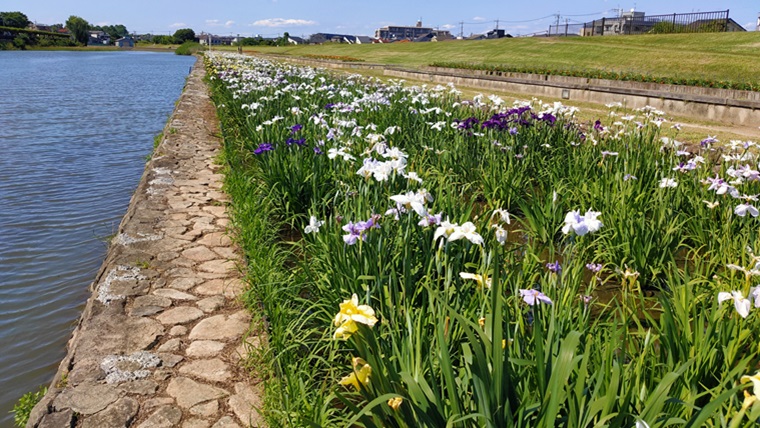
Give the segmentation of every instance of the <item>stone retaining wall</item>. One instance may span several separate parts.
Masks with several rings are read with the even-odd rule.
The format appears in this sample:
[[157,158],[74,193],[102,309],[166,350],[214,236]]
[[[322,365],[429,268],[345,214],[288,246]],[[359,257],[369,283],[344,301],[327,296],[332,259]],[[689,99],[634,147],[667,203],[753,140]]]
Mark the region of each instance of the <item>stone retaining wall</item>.
[[252,348],[259,346],[264,337],[251,330],[251,317],[237,299],[245,287],[240,270],[243,260],[226,234],[229,220],[226,211],[227,196],[221,190],[223,178],[215,161],[220,147],[215,111],[202,78],[205,73],[200,59],[193,68],[176,108],[165,129],[164,138],[147,166],[91,290],[92,294],[68,344],[68,353],[61,363],[47,394],[33,410],[27,427],[53,428],[68,427],[175,427],[192,428],[262,426],[263,422],[256,409],[261,406],[260,393],[255,380],[240,364]]

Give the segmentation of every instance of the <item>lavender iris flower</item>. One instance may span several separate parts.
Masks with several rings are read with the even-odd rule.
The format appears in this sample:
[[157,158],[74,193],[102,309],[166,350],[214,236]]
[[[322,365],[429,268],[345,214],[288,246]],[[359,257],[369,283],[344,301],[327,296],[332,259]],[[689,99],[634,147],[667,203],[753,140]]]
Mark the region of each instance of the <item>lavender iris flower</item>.
[[528,305],[533,306],[538,303],[553,304],[550,298],[540,291],[533,289],[520,289],[519,291],[522,298]]

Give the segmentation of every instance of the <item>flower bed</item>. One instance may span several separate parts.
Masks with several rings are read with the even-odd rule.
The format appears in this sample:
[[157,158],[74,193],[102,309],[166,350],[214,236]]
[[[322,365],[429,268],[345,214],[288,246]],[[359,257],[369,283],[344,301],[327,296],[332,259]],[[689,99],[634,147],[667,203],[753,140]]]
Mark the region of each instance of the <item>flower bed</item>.
[[224,155],[236,229],[247,256],[251,304],[261,304],[269,326],[272,374],[267,383],[268,416],[272,426],[526,426],[636,426],[752,424],[760,416],[759,389],[748,389],[760,360],[755,336],[760,326],[758,290],[760,232],[756,198],[760,190],[756,143],[735,141],[721,145],[712,137],[689,147],[677,141],[677,126],[664,132],[664,113],[648,108],[628,113],[612,105],[612,123],[579,124],[574,120],[575,108],[535,101],[510,104],[495,96],[463,100],[453,86],[412,87],[353,76],[341,79],[315,69],[273,63],[250,57],[212,53],[205,58],[224,134]]

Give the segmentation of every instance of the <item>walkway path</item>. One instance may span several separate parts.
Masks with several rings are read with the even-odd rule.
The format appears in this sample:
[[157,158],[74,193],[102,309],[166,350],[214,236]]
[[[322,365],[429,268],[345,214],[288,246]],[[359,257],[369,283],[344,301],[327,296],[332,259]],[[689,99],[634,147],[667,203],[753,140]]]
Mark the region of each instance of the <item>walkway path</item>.
[[217,120],[202,77],[205,73],[200,59],[193,69],[181,98],[154,158],[149,164],[94,284],[92,297],[88,301],[49,392],[32,412],[28,427],[177,427],[190,428],[262,426],[263,422],[255,408],[261,406],[260,393],[249,373],[240,364],[250,348],[258,345],[260,338],[250,332],[250,316],[237,299],[245,286],[238,269],[242,259],[226,234],[228,219],[225,208],[226,195],[221,192],[222,178],[214,161],[219,148]]

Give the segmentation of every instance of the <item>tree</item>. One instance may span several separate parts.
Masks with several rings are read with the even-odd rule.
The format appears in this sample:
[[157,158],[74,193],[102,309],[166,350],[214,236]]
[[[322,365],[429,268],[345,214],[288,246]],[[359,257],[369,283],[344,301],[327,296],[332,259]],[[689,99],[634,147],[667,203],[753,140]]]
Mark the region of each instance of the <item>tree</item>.
[[175,40],[175,43],[181,44],[187,41],[195,41],[195,34],[193,30],[188,28],[183,28],[185,29],[180,29],[176,30],[173,36]]
[[289,40],[290,36],[288,32],[284,32],[283,36],[282,37],[278,42],[277,44],[281,46],[284,46],[289,44]]
[[80,17],[72,15],[67,19],[66,23],[66,27],[69,31],[76,42],[81,45],[87,45],[89,37],[89,29],[90,25],[87,21]]
[[0,26],[12,27],[17,28],[26,28],[30,23],[27,16],[21,12],[0,12]]
[[156,44],[163,44],[168,45],[174,43],[175,39],[171,36],[165,35],[157,35],[152,37],[151,41]]

